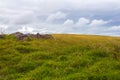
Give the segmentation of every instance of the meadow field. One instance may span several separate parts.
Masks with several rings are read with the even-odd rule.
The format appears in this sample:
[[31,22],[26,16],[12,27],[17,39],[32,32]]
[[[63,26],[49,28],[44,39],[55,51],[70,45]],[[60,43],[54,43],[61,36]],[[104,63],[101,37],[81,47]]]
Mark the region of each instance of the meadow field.
[[11,36],[7,35],[5,39],[0,39],[0,80],[120,80],[120,37],[101,36],[89,35],[85,35],[65,34],[53,34],[54,39],[36,39],[22,40],[17,40]]

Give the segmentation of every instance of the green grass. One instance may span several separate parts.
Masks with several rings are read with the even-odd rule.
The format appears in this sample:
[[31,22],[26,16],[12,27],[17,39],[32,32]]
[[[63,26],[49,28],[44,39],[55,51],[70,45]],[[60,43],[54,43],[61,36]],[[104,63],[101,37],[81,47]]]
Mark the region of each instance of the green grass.
[[7,35],[5,39],[0,39],[0,80],[120,80],[120,38],[118,37],[97,36],[83,35],[57,34],[53,34],[53,35],[55,39],[39,39],[41,40],[33,39],[29,40],[19,41],[12,37]]

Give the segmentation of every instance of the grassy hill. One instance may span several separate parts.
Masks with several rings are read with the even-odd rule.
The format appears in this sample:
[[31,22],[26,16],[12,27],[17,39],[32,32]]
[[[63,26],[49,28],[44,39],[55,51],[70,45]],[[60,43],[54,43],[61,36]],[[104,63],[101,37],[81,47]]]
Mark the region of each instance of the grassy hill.
[[120,80],[120,37],[116,37],[98,36],[81,35],[63,34],[53,34],[53,35],[55,39],[34,39],[19,41],[10,36],[6,36],[6,38],[4,39],[0,39],[0,80]]

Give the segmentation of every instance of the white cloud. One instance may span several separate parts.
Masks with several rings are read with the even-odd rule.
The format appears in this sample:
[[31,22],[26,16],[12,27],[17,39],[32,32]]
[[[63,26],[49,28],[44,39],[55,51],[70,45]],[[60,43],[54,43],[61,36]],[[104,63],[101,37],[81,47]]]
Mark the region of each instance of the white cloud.
[[2,24],[0,24],[0,28],[3,29],[7,29],[8,27],[8,25]]
[[36,22],[37,22],[37,18],[35,14],[31,11],[26,11],[21,14],[16,16],[15,15],[12,19],[11,17],[10,23],[13,24],[19,25],[30,24]]
[[0,24],[0,35],[2,33],[6,33],[6,29],[8,28],[8,25],[6,25],[2,24],[1,26]]
[[19,31],[25,33],[33,33],[34,29],[35,28],[29,27],[27,27],[23,26],[22,28],[17,31]]
[[69,19],[67,19],[64,23],[63,25],[66,26],[72,26],[74,23],[74,21]]
[[67,14],[66,14],[62,12],[59,12],[49,15],[46,21],[49,22],[51,22],[55,20],[64,19],[66,18]]
[[[111,33],[111,35],[115,33],[115,34],[120,35],[120,30],[118,25],[120,25],[119,15],[120,13],[120,0],[0,0],[0,25],[4,25],[8,27],[4,28],[9,32],[17,31],[30,32],[52,32],[75,33],[90,33],[99,34],[104,32],[105,33]],[[115,23],[108,22],[110,21],[108,20],[113,20]],[[117,25],[114,24],[118,23],[117,24]]]
[[108,21],[105,21],[101,19],[102,20],[95,20],[97,19],[93,20],[90,24],[90,26],[94,27],[97,26],[102,26],[108,23]]
[[108,30],[113,31],[120,31],[120,26],[113,26],[108,29]]
[[39,12],[41,14],[49,14],[49,13],[61,10],[73,10],[71,11],[75,10],[84,11],[82,10],[87,11],[108,11],[119,10],[120,6],[120,1],[118,0],[75,0],[77,1],[73,0],[18,0],[20,1],[16,0],[0,0],[0,8],[6,8],[12,10],[18,11],[22,11],[22,12],[26,10],[33,10]]
[[85,27],[83,26],[89,25],[87,24],[91,21],[88,19],[84,18],[80,18],[76,24],[76,26],[81,27]]

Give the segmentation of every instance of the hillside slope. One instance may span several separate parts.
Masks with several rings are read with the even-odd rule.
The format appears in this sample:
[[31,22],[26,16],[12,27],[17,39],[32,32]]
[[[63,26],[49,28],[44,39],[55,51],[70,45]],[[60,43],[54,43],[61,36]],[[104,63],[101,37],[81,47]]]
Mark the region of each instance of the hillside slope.
[[116,37],[96,36],[83,35],[57,34],[53,34],[54,38],[55,39],[33,39],[20,41],[15,39],[10,36],[8,36],[4,39],[0,39],[0,80],[120,80],[120,38]]

